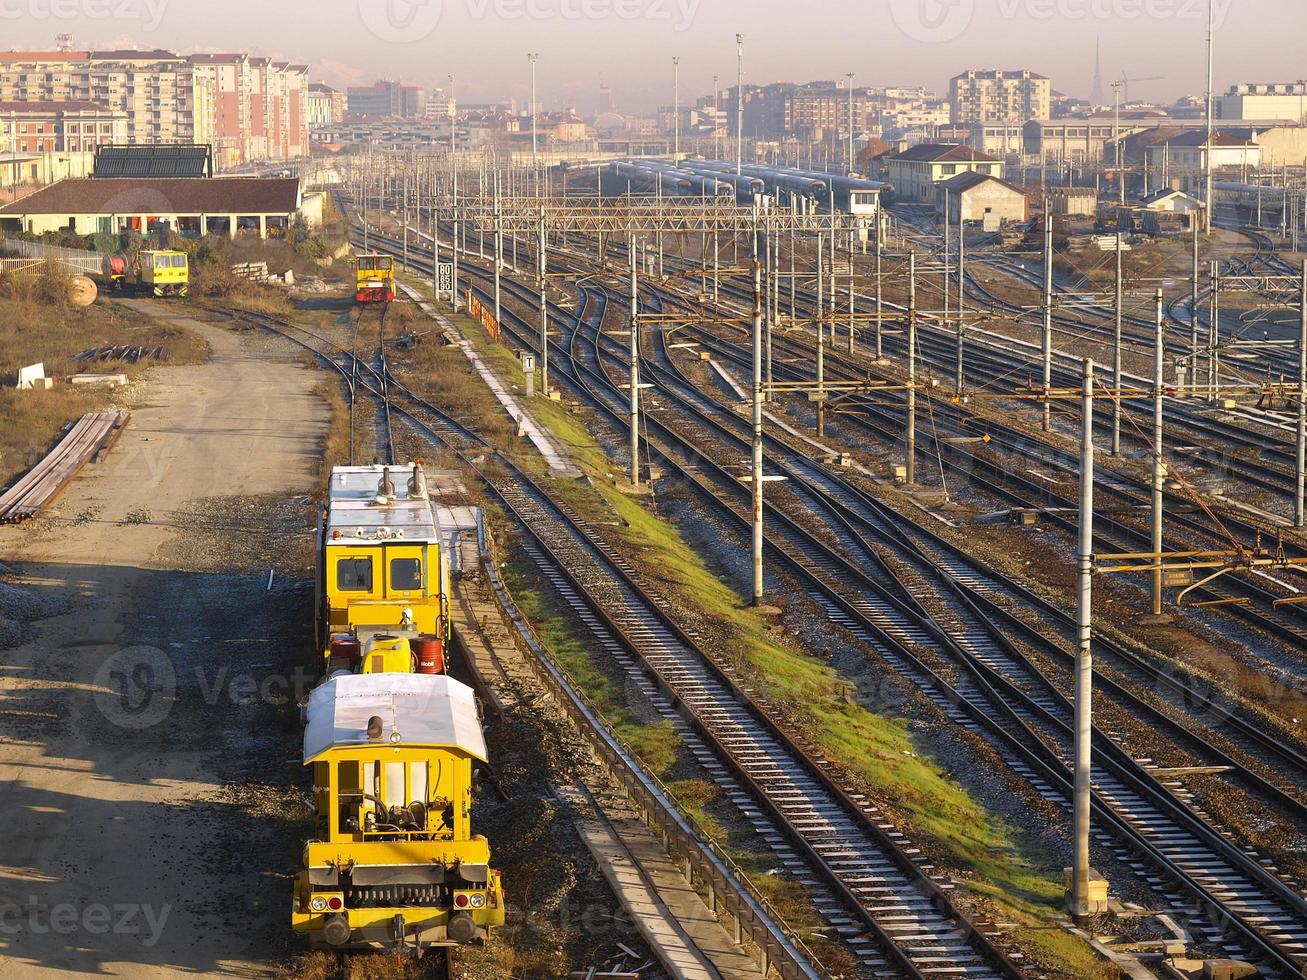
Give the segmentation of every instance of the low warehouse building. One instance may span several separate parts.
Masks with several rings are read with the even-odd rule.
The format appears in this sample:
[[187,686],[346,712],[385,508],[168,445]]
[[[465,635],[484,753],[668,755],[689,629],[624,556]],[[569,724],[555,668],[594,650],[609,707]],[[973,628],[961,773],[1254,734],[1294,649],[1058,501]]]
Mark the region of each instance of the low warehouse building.
[[1027,220],[1028,214],[1026,195],[1022,190],[996,177],[975,172],[965,172],[941,183],[936,187],[938,209],[944,213],[946,206],[948,221],[953,225],[960,221],[983,222],[988,226],[996,222],[1010,221],[1019,222]]
[[[0,230],[6,234],[62,232],[83,235],[99,233],[115,234],[128,229],[144,234],[166,227],[184,237],[198,238],[204,235],[278,237],[284,234],[304,208],[299,179],[209,178],[102,178],[62,180],[0,209]],[[315,215],[312,208],[302,216],[311,226]]]
[[1097,213],[1098,193],[1094,187],[1053,187],[1049,192],[1051,212],[1055,214],[1071,217],[1095,217]]

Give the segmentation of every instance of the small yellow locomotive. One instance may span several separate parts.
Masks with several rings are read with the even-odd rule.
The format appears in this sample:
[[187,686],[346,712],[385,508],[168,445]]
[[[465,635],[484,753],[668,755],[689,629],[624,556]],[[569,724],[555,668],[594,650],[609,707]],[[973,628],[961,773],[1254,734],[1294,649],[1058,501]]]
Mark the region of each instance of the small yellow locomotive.
[[356,262],[356,302],[363,304],[388,303],[393,302],[395,297],[395,283],[394,260],[390,256],[375,254],[359,255]]
[[449,636],[449,567],[442,546],[439,524],[420,462],[397,469],[379,465],[335,467],[331,476],[318,556],[319,642],[327,674],[340,669],[373,673],[400,670],[440,674],[444,668],[444,646]]
[[472,689],[449,677],[398,673],[356,674],[341,672],[311,692],[307,707],[302,760],[313,767],[316,827],[304,853],[305,868],[296,879],[292,907],[292,929],[309,936],[311,945],[338,948],[395,948],[459,945],[486,940],[506,916],[500,874],[490,867],[489,843],[471,830],[475,762],[485,762],[487,753]]

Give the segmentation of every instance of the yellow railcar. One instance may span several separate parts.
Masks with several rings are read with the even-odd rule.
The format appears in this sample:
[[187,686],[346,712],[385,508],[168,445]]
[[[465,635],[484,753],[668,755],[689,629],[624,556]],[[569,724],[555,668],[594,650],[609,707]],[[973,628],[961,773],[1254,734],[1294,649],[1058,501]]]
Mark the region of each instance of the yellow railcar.
[[307,705],[302,761],[313,768],[316,827],[304,853],[305,868],[296,879],[292,905],[292,929],[309,936],[311,944],[340,948],[394,948],[398,953],[410,944],[452,946],[486,940],[504,921],[505,904],[500,874],[490,866],[491,854],[486,839],[471,832],[475,764],[488,756],[472,689],[449,677],[394,673],[363,674],[339,673],[313,691]]
[[156,251],[144,251],[133,257],[122,254],[107,256],[103,262],[102,272],[114,289],[160,297],[184,297],[189,295],[189,266],[187,254],[179,251],[160,250]]
[[384,303],[393,302],[395,297],[395,284],[394,261],[392,257],[384,255],[370,254],[358,256],[355,267],[356,271],[356,301],[361,304]]
[[[327,674],[342,669],[370,673],[402,669],[423,673],[443,673],[445,644],[449,637],[449,564],[443,549],[439,522],[420,463],[410,467],[360,466],[335,467],[330,478],[319,555],[318,594],[319,645]],[[407,653],[409,666],[402,667]]]

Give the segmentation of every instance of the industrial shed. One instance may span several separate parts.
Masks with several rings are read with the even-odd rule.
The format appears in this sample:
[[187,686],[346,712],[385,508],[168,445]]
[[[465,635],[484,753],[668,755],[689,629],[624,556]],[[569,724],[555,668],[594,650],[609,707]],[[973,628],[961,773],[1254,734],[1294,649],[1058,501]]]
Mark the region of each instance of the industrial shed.
[[[0,209],[0,231],[10,235],[26,232],[36,235],[62,231],[75,234],[116,233],[129,228],[143,234],[166,227],[180,236],[197,238],[207,234],[233,237],[276,237],[285,233],[303,206],[299,179],[215,178],[99,178],[62,180]],[[312,224],[313,215],[307,212],[304,219]]]
[[1053,214],[1075,217],[1095,217],[1097,213],[1098,193],[1094,187],[1053,187],[1049,193],[1051,210]]
[[939,184],[936,189],[938,209],[943,213],[946,199],[948,222],[955,224],[959,221],[985,222],[989,223],[1007,221],[1021,222],[1027,220],[1028,214],[1026,195],[1022,190],[996,177],[975,172],[965,172]]

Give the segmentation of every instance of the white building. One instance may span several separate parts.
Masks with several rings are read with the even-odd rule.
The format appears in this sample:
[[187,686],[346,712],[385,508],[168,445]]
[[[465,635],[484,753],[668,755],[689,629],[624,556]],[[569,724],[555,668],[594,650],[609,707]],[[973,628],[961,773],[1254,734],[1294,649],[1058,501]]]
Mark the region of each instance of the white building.
[[1307,83],[1300,81],[1294,83],[1274,84],[1243,84],[1232,86],[1228,93],[1214,100],[1214,118],[1221,120],[1241,121],[1246,120],[1280,120],[1299,124],[1307,122]]
[[1029,217],[1026,195],[1022,190],[996,177],[970,170],[939,183],[936,188],[937,207],[942,212],[946,212],[948,223],[955,225],[960,221],[976,222],[995,221],[1023,222]]
[[1003,177],[1003,163],[989,155],[964,145],[923,143],[888,157],[885,162],[888,180],[894,185],[896,195],[900,200],[933,201],[935,185],[959,174],[971,171],[998,178]]

